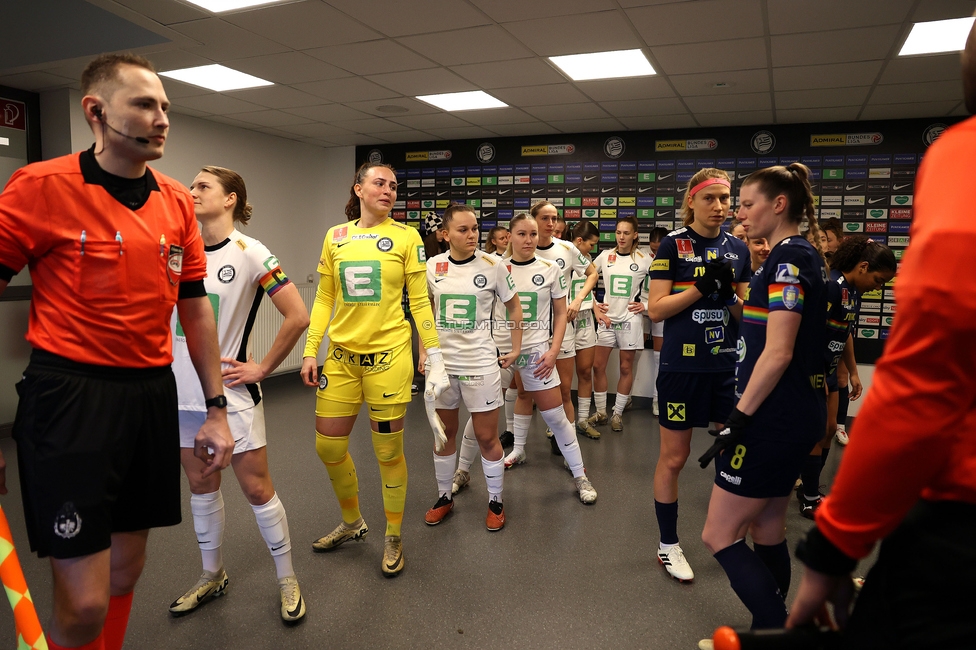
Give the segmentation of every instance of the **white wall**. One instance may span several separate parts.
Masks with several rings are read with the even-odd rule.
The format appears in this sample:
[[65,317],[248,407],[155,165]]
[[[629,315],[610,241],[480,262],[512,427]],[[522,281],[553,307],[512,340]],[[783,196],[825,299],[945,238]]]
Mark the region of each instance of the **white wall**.
[[[245,233],[264,242],[279,259],[285,272],[297,283],[304,283],[310,274],[317,283],[316,269],[324,236],[329,227],[345,220],[343,212],[355,167],[355,147],[326,149],[179,114],[172,114],[170,133],[164,157],[152,164],[154,168],[188,185],[202,166],[212,164],[234,169],[242,175],[248,187],[248,199],[254,206],[254,215]],[[44,156],[48,158],[88,148],[94,140],[80,107],[81,92],[62,90],[42,95],[42,122],[47,128],[42,144]],[[8,304],[0,313],[0,329],[5,333],[0,345],[0,365],[18,374],[25,364],[22,347],[16,344],[26,331],[25,302],[15,308]],[[16,399],[11,381],[3,381],[0,387],[0,425],[13,421]]]

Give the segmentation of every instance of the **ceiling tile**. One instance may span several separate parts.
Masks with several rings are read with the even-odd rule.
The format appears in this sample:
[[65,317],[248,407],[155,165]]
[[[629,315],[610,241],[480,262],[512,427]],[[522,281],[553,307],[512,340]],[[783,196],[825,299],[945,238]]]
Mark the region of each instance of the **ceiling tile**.
[[463,79],[449,70],[442,68],[406,71],[368,76],[368,80],[404,95],[413,96],[424,94],[434,94],[478,90],[477,86]]
[[911,18],[912,22],[939,20],[972,16],[976,7],[976,3],[972,0],[940,0],[937,2],[919,2],[915,11]]
[[901,31],[901,24],[863,28],[825,31],[802,34],[771,36],[772,65],[775,67],[848,62],[885,59],[892,47],[895,39]]
[[174,0],[114,0],[120,4],[133,10],[163,25],[168,25],[209,17],[209,13],[205,11]]
[[382,134],[382,138],[388,142],[399,143],[406,143],[415,142],[420,143],[429,141],[433,139],[444,139],[442,138],[436,138],[426,132],[413,130],[406,130],[408,131],[386,133]]
[[333,121],[361,119],[367,117],[365,113],[347,107],[340,104],[326,104],[322,105],[317,105],[287,109],[284,111],[293,114],[302,116],[316,121],[329,122]]
[[558,133],[556,129],[549,125],[541,122],[527,122],[529,123],[505,124],[492,125],[490,129],[500,136],[508,137],[515,136],[525,136],[540,135]]
[[685,102],[688,107],[695,115],[719,113],[771,110],[771,99],[769,93],[753,93],[749,94],[731,95],[724,98],[719,102],[712,97],[693,97],[685,98]]
[[276,110],[264,110],[264,111],[230,114],[225,115],[228,117],[260,126],[271,127],[309,123],[310,119]]
[[879,84],[906,83],[911,83],[918,80],[934,81],[951,80],[961,80],[960,55],[956,52],[940,55],[905,57],[895,57],[886,64],[880,80]]
[[[434,114],[411,116],[390,116],[388,119],[409,128],[426,131],[431,128],[436,128],[441,129],[455,127],[465,127],[472,126],[468,123],[452,114],[442,112]],[[463,116],[467,111],[458,113]]]
[[467,111],[457,114],[461,119],[472,124],[489,127],[491,130],[495,130],[495,125],[506,124],[524,123],[534,121],[533,117],[527,113],[516,108],[502,108],[473,111]]
[[389,36],[400,36],[458,29],[491,23],[490,19],[477,9],[466,3],[455,0],[411,0],[407,3],[400,0],[372,0],[365,6],[361,0],[329,0],[330,4],[348,14],[367,21],[376,29]]
[[634,117],[664,115],[674,115],[686,112],[686,107],[678,97],[667,98],[600,102],[601,107],[615,117]]
[[[534,86],[562,82],[566,79],[543,59],[535,57],[510,61],[482,63],[452,67],[451,70],[483,89],[511,87],[513,83],[523,86]],[[512,73],[517,70],[517,74]]]
[[674,2],[689,2],[693,0],[618,0],[619,5],[624,8],[628,8],[641,6],[667,4]]
[[578,82],[575,84],[582,92],[595,101],[611,101],[650,98],[673,97],[674,93],[664,77],[660,76]]
[[348,135],[352,132],[328,124],[316,123],[309,124],[282,126],[280,130],[291,134],[317,138],[322,138],[326,139],[334,135]]
[[957,102],[963,99],[962,85],[960,81],[920,81],[909,84],[896,84],[876,86],[868,102],[869,105],[904,103],[913,103],[923,99],[928,102],[935,102],[948,101]]
[[683,128],[693,128],[699,126],[691,115],[684,113],[684,114],[651,116],[637,117],[625,117],[620,119],[628,129],[635,130],[653,130]]
[[[253,124],[221,115],[212,115],[206,118],[208,121],[215,122],[239,128],[247,129],[249,130],[254,128]],[[174,111],[182,111],[183,107],[175,107]]]
[[160,78],[166,93],[171,102],[186,97],[206,95],[213,93],[213,91],[167,78],[162,77]]
[[438,65],[391,40],[377,40],[367,42],[305,50],[304,53],[358,75],[366,75],[434,67]]
[[304,92],[336,102],[348,102],[372,100],[398,96],[396,92],[389,90],[367,80],[357,77],[346,78],[295,84],[293,87]]
[[766,46],[763,38],[705,42],[692,44],[651,47],[652,52],[666,74],[683,74],[710,73],[735,70],[747,70],[767,67]]
[[780,109],[809,109],[839,107],[862,106],[870,90],[870,86],[856,87],[828,89],[818,89],[775,92],[775,100],[778,117]]
[[703,17],[718,18],[721,22],[721,33],[733,35],[739,38],[762,37],[764,33],[762,13],[759,0],[703,0],[693,3],[675,3],[628,9],[626,13],[645,42],[652,47],[662,45],[700,42],[708,38],[703,30]]
[[[347,106],[371,115],[387,118],[396,116],[417,115],[441,112],[441,109],[436,108],[429,104],[407,97],[398,97],[386,99],[355,102],[345,102]],[[403,112],[393,112],[387,110],[394,107],[408,109]]]
[[470,0],[491,18],[499,23],[533,19],[546,18],[556,16],[615,9],[615,4],[610,0],[533,0],[529,2],[522,0]]
[[317,0],[278,5],[229,15],[225,20],[249,31],[296,49],[307,49],[332,45],[365,41],[377,38],[381,35],[360,22]]
[[971,114],[966,107],[964,102],[960,102],[950,113],[950,115],[957,116],[968,116]]
[[745,125],[761,125],[773,123],[772,111],[740,111],[742,112],[712,113],[696,114],[696,118],[702,127],[712,127]]
[[380,118],[368,118],[364,119],[332,121],[332,125],[357,133],[364,134],[369,134],[396,131],[402,131],[405,126]]
[[329,141],[333,142],[335,145],[344,146],[379,144],[383,144],[388,142],[380,137],[366,134],[355,134],[351,135],[334,135],[329,137]]
[[773,83],[776,91],[783,91],[870,85],[874,83],[883,65],[883,61],[867,61],[860,62],[805,66],[773,68]]
[[525,109],[527,113],[543,121],[563,120],[604,118],[608,117],[608,113],[594,103],[588,101],[587,103],[571,104],[564,104],[530,107]]
[[489,138],[498,136],[494,131],[475,126],[469,126],[467,127],[439,128],[437,129],[425,129],[426,132],[437,137],[447,139]]
[[205,111],[201,111],[187,107],[177,106],[172,106],[169,112],[171,114],[175,113],[194,117],[207,118],[211,115]]
[[[488,25],[473,28],[454,30],[439,34],[429,34],[398,39],[401,44],[443,65],[458,65],[519,58],[532,56],[533,52],[522,44],[504,29],[496,25]],[[465,46],[468,44],[491,44],[485,47]]]
[[921,118],[929,117],[934,118],[946,116],[956,107],[957,102],[951,101],[938,101],[934,102],[925,102],[898,104],[890,104],[870,105],[865,107],[859,118],[863,120]]
[[300,136],[271,127],[263,127],[259,126],[257,127],[252,127],[252,130],[269,135],[290,140],[294,140],[299,141],[303,139]]
[[826,108],[819,108],[777,109],[776,114],[776,120],[777,124],[796,123],[819,123],[833,121],[854,121],[862,107],[857,106]]
[[623,124],[614,118],[602,118],[600,119],[590,119],[550,121],[549,124],[564,133],[575,133],[609,131],[617,131],[623,129]]
[[[767,92],[769,88],[769,75],[766,69],[732,71],[687,75],[669,75],[669,79],[679,95],[684,96],[715,95],[722,96],[730,94],[736,94],[758,92]],[[719,83],[728,84],[723,87],[714,87]]]
[[174,104],[191,108],[215,114],[226,114],[257,111],[264,108],[255,104],[220,94],[212,93],[205,95],[181,98],[172,102]]
[[210,59],[178,49],[168,49],[168,50],[147,53],[143,55],[150,60],[158,71],[166,71],[212,64],[214,62]]
[[252,56],[257,56],[287,51],[288,47],[257,35],[217,18],[207,18],[173,25],[172,29],[201,43],[199,47],[188,46],[183,49],[190,53],[216,61],[222,61]]
[[279,109],[318,105],[322,103],[322,99],[318,97],[296,90],[288,86],[276,85],[236,91],[226,93],[230,96],[252,102],[268,108]]
[[524,87],[493,89],[491,94],[510,105],[522,107],[560,103],[576,103],[589,101],[589,98],[584,95],[571,83],[564,83],[530,87]]
[[225,61],[224,65],[278,84],[291,84],[331,79],[351,76],[348,72],[300,52],[293,51],[283,53]]
[[503,26],[530,49],[543,56],[550,56],[637,48],[643,45],[621,13],[616,11],[601,12],[580,14],[506,23]]
[[33,92],[37,92],[45,90],[69,86],[73,83],[72,79],[40,71],[38,72],[29,72],[4,76],[0,77],[0,85]]
[[900,24],[905,20],[914,0],[858,0],[854,2],[847,0],[819,0],[815,2],[797,2],[793,0],[767,0],[768,4],[769,27],[771,35],[829,30],[842,26],[846,28],[867,27],[885,24]]

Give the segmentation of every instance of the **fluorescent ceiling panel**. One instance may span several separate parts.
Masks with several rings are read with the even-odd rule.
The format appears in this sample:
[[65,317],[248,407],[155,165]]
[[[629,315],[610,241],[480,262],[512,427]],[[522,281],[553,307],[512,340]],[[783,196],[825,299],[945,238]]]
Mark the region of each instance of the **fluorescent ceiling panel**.
[[420,96],[415,98],[447,111],[459,111],[485,109],[507,107],[508,105],[482,91],[470,91]]
[[970,31],[976,18],[972,17],[915,23],[907,39],[898,56],[940,53],[958,51],[964,49]]
[[286,2],[291,2],[295,0],[186,0],[191,4],[195,5],[214,13],[221,13],[264,5],[279,4]]
[[614,51],[549,57],[548,59],[575,81],[645,76],[657,74],[640,49]]
[[274,85],[272,82],[217,64],[212,64],[158,73],[162,76],[170,78],[189,84],[219,92]]

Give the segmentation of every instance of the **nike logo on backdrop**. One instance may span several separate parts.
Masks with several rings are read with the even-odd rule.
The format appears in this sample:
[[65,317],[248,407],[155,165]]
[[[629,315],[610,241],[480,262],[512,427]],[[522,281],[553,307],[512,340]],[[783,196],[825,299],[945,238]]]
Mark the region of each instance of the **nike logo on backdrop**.
[[662,181],[670,179],[675,174],[660,174],[656,177],[658,181]]
[[885,200],[885,197],[882,197],[878,198],[868,198],[867,201],[868,205],[873,204],[881,202]]
[[892,189],[893,191],[897,191],[911,186],[911,183],[908,183],[904,184],[894,184],[892,185]]

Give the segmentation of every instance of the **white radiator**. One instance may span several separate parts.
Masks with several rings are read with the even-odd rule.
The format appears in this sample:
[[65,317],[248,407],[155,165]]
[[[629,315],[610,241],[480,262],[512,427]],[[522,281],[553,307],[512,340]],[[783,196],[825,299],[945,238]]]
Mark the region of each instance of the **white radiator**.
[[[251,343],[253,356],[256,361],[260,362],[271,348],[278,331],[284,320],[283,316],[278,311],[270,298],[264,296],[257,313],[251,336]],[[272,375],[296,371],[301,368],[307,333],[303,332],[296,345]],[[295,284],[310,314],[315,296],[316,284]]]

